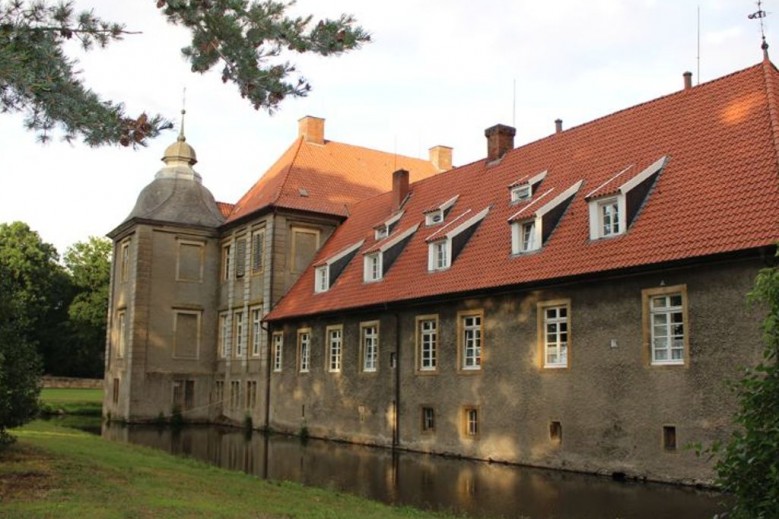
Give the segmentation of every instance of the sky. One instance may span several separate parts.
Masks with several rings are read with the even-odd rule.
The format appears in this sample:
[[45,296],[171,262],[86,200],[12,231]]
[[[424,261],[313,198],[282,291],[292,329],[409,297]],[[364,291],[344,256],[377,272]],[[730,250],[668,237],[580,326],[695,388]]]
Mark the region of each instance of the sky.
[[[68,144],[56,139],[43,146],[24,128],[19,114],[0,114],[0,223],[22,220],[62,254],[74,243],[107,234],[128,216],[141,189],[153,180],[165,148],[175,140],[186,87],[186,138],[199,157],[195,169],[218,201],[236,202],[297,137],[297,120],[307,114],[324,118],[327,139],[426,159],[430,146],[452,146],[454,165],[467,164],[486,156],[485,128],[501,123],[516,127],[515,147],[554,133],[554,120],[561,118],[566,129],[682,89],[684,71],[693,71],[693,85],[754,65],[762,59],[760,23],[747,17],[758,10],[755,0],[480,0],[395,0],[386,3],[361,0],[298,0],[291,12],[333,18],[343,13],[353,14],[373,40],[359,50],[333,58],[293,54],[285,56],[313,86],[309,97],[285,100],[276,114],[254,110],[232,83],[222,84],[218,71],[201,76],[192,73],[178,50],[187,44],[187,31],[167,24],[153,1],[76,0],[77,6],[142,33],[85,54],[74,46],[69,55],[77,60],[85,83],[104,98],[125,103],[129,114],[162,113],[178,125],[138,150],[119,147],[90,148],[82,143]],[[779,25],[779,0],[763,0],[765,33],[770,56],[779,56],[779,44],[774,27]]]

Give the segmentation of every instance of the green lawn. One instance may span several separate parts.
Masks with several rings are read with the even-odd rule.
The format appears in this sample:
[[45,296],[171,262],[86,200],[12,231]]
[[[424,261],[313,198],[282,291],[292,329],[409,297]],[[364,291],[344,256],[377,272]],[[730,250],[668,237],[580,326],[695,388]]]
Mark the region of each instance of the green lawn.
[[103,392],[102,389],[43,388],[41,391],[40,399],[42,403],[41,407],[43,414],[59,414],[84,415],[101,416]]
[[163,452],[139,446],[114,442],[45,421],[36,421],[12,432],[19,440],[0,453],[0,516],[20,518],[175,518],[179,517],[336,519],[365,518],[437,518],[447,517],[407,508],[396,508],[348,495],[291,483],[267,482],[242,473],[221,469],[191,459],[179,458]]

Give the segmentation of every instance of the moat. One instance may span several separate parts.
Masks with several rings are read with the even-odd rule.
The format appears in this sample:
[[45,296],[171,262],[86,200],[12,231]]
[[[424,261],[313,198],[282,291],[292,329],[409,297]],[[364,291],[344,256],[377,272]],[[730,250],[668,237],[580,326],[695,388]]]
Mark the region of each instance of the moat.
[[626,518],[645,519],[710,518],[723,509],[724,496],[716,492],[654,483],[620,482],[604,477],[435,456],[311,439],[303,443],[299,438],[255,433],[249,436],[237,429],[214,427],[187,427],[178,431],[147,426],[124,426],[113,424],[103,426],[102,434],[105,438],[153,447],[179,455],[192,457],[231,470],[239,470],[263,479],[284,480],[341,491],[388,503],[425,509],[444,510],[479,518],[587,519]]

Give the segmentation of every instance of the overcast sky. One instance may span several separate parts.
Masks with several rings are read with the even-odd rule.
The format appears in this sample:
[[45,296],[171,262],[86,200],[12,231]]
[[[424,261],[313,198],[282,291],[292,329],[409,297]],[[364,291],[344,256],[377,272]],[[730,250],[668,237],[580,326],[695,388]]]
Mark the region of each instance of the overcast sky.
[[[746,17],[758,9],[754,0],[480,0],[399,0],[380,2],[361,0],[299,0],[294,11],[332,17],[344,12],[353,14],[372,37],[372,43],[349,54],[332,58],[289,55],[314,88],[307,98],[286,101],[275,115],[254,111],[231,84],[222,84],[217,73],[201,76],[192,74],[178,52],[187,42],[187,33],[166,23],[152,1],[77,0],[76,4],[142,33],[88,54],[76,53],[85,82],[103,97],[126,103],[130,114],[161,113],[178,122],[183,90],[186,86],[186,138],[198,154],[197,170],[218,201],[235,202],[293,141],[297,134],[297,120],[306,114],[325,118],[327,139],[425,158],[429,147],[440,144],[453,147],[455,165],[470,163],[487,155],[483,129],[501,122],[517,127],[516,146],[532,141],[554,132],[554,119],[563,119],[565,129],[683,88],[682,72],[693,71],[693,83],[705,82],[760,62],[760,23]],[[36,144],[35,135],[24,130],[21,117],[0,113],[0,222],[25,221],[60,252],[91,235],[103,235],[125,220],[139,193],[163,164],[158,160],[177,134],[171,130],[137,152],[126,148],[90,148],[82,144]],[[779,43],[772,28],[779,23],[779,0],[766,0],[766,35],[771,55],[779,55]]]

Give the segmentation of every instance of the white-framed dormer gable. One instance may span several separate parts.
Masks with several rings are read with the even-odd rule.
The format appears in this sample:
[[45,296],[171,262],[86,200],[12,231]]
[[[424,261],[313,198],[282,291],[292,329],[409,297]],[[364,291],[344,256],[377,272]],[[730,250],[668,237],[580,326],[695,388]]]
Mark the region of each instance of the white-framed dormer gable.
[[338,277],[359,249],[364,244],[364,239],[343,249],[319,264],[315,265],[314,284],[314,292],[317,293],[327,292],[335,282]]
[[540,184],[547,175],[547,171],[545,170],[531,177],[527,176],[521,178],[509,185],[510,203],[515,204],[528,200],[535,194]]
[[395,214],[385,221],[379,224],[374,227],[374,236],[376,240],[380,240],[385,238],[389,236],[392,232],[400,219],[403,215],[403,211],[400,211]]
[[384,278],[387,272],[418,228],[419,224],[415,225],[395,234],[395,235],[378,243],[373,247],[365,251],[363,258],[363,281],[367,283],[379,281]]
[[431,235],[425,240],[428,244],[428,271],[433,272],[449,269],[480,223],[490,210],[491,206],[489,206],[474,215],[470,209],[459,215],[448,224]]
[[629,178],[617,187],[617,183],[627,177],[632,166],[628,166],[592,191],[584,198],[588,201],[589,214],[589,234],[591,240],[610,238],[624,234],[629,229],[647,198],[660,173],[668,160],[668,156],[663,156],[645,169]]
[[511,229],[512,254],[516,255],[529,253],[541,249],[564,215],[574,196],[584,182],[580,180],[555,196],[555,189],[551,188],[538,196],[508,219]]
[[425,226],[432,226],[439,225],[443,223],[448,213],[457,201],[460,195],[455,195],[441,204],[433,208],[424,211],[425,219]]

